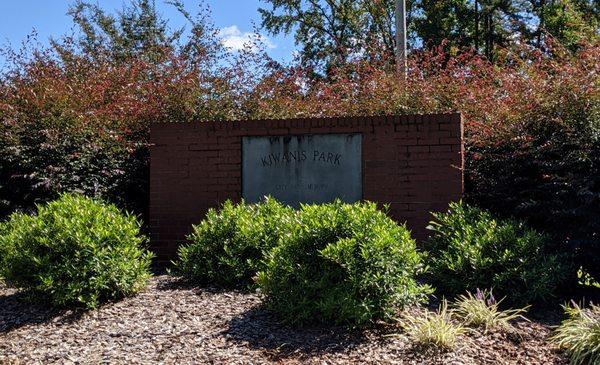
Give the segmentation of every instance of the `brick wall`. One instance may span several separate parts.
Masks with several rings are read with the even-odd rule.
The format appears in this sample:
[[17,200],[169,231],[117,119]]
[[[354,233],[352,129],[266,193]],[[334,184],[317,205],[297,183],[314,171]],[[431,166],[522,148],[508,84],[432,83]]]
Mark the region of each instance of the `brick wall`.
[[156,123],[151,126],[150,177],[150,227],[152,247],[161,261],[174,258],[177,247],[191,230],[191,224],[201,221],[209,207],[217,207],[227,199],[240,200],[242,187],[242,136],[354,133],[361,133],[363,137],[363,199],[389,204],[390,215],[400,222],[405,222],[418,240],[426,237],[426,226],[431,217],[429,212],[445,210],[449,202],[460,199],[463,191],[463,164],[462,123],[460,114],[439,114],[435,115],[423,115],[244,121],[226,122],[172,123]]

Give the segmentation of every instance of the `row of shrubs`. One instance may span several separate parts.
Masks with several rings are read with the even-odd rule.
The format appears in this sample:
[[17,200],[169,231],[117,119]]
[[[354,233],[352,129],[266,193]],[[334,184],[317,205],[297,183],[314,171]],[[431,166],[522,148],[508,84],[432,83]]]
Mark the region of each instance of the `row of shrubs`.
[[[267,197],[261,204],[226,202],[220,211],[212,209],[189,237],[190,243],[180,248],[174,271],[188,280],[201,284],[215,284],[226,287],[259,287],[269,307],[289,323],[319,322],[364,325],[378,319],[393,320],[403,307],[425,301],[433,289],[422,281],[435,285],[440,293],[457,297],[450,309],[444,299],[438,312],[406,312],[398,319],[406,334],[417,344],[451,349],[466,327],[511,329],[510,321],[520,317],[526,309],[502,310],[491,292],[468,293],[472,288],[492,287],[514,303],[539,302],[552,297],[571,269],[568,257],[547,252],[549,238],[514,220],[496,220],[489,213],[462,203],[451,204],[449,212],[435,214],[431,227],[433,234],[426,246],[430,252],[420,252],[406,227],[396,223],[373,203],[305,205],[296,210]],[[38,206],[37,215],[14,214],[0,225],[0,275],[7,284],[29,290],[31,294],[59,306],[78,304],[89,308],[133,294],[144,288],[149,277],[152,254],[145,249],[146,239],[140,232],[140,224],[135,217],[120,212],[118,208],[80,195],[65,194],[52,203]],[[600,360],[599,342],[600,334],[599,307],[584,308],[571,304],[565,307],[568,317],[558,329],[552,341],[567,350],[575,364]]]
[[258,204],[226,203],[220,211],[210,210],[205,220],[195,227],[189,238],[190,244],[181,246],[175,268],[177,274],[199,284],[216,284],[228,287],[259,286],[268,306],[289,322],[302,323],[315,321],[360,324],[382,318],[386,319],[399,308],[425,300],[432,290],[425,282],[433,285],[439,294],[453,296],[478,288],[493,288],[498,295],[510,297],[509,303],[516,305],[547,302],[573,274],[574,267],[566,254],[552,252],[549,237],[530,228],[517,220],[498,220],[485,211],[460,203],[452,203],[448,212],[435,214],[430,227],[432,234],[421,253],[407,228],[396,223],[373,203],[305,205],[295,210],[271,199]]
[[[379,318],[387,318],[395,309],[426,300],[433,289],[422,282],[434,285],[439,294],[454,296],[476,288],[493,288],[498,295],[508,296],[514,305],[548,301],[574,272],[568,256],[549,252],[549,238],[515,220],[496,220],[489,213],[462,203],[452,203],[448,212],[435,214],[430,227],[432,234],[425,247],[428,251],[419,251],[407,227],[397,224],[372,202],[345,204],[339,201],[321,205],[303,205],[296,210],[267,197],[263,202],[256,204],[226,202],[220,210],[211,209],[204,220],[194,227],[187,244],[180,247],[178,260],[173,264],[176,274],[196,283],[218,285],[224,287],[259,287],[270,307],[290,322],[308,322],[313,321],[363,324]],[[146,239],[140,232],[140,224],[135,217],[122,213],[113,205],[101,203],[79,195],[64,194],[56,201],[39,207],[36,215],[16,213],[0,226],[0,274],[9,284],[49,296],[56,305],[78,303],[93,308],[103,301],[125,296],[142,288],[150,274],[151,254],[145,250]]]

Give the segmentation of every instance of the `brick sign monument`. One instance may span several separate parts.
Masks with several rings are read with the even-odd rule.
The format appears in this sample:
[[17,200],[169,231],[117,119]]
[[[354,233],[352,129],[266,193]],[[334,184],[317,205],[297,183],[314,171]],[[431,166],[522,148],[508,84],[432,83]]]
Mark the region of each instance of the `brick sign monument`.
[[347,202],[367,200],[389,205],[389,214],[399,222],[406,223],[418,240],[426,237],[425,228],[431,217],[429,212],[445,210],[449,202],[460,199],[463,191],[463,163],[462,122],[459,114],[424,115],[216,122],[180,123],[156,123],[151,126],[150,175],[150,229],[152,246],[160,260],[172,259],[194,223],[200,222],[209,208],[218,206],[227,199],[255,202],[268,194],[287,204],[298,206],[301,202],[320,203],[340,199]]

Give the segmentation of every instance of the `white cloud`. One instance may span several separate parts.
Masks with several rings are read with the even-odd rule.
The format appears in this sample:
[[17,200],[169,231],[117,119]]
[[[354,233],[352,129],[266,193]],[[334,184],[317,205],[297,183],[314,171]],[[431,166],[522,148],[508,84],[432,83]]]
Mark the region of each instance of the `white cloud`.
[[257,51],[260,44],[264,45],[267,49],[273,49],[277,47],[267,36],[260,34],[249,32],[241,32],[237,25],[232,25],[232,26],[221,28],[219,32],[219,37],[221,38],[221,42],[225,47],[235,51],[239,51],[247,48],[252,51]]

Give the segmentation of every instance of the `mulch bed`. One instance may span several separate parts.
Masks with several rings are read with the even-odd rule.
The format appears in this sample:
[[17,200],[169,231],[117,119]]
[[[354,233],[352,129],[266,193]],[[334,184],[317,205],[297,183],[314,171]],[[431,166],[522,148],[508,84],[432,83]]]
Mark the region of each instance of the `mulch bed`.
[[117,303],[110,303],[95,311],[58,311],[30,304],[23,293],[0,286],[0,364],[107,363],[180,363],[251,364],[274,363],[288,364],[377,363],[420,364],[567,364],[568,360],[557,350],[546,342],[552,331],[548,325],[535,322],[519,322],[517,333],[471,334],[463,338],[458,349],[451,353],[428,353],[412,347],[409,341],[400,335],[396,327],[383,325],[364,331],[353,331],[342,328],[320,327],[295,328],[280,324],[274,316],[260,306],[260,297],[252,293],[188,288],[167,275],[153,278],[145,292]]

